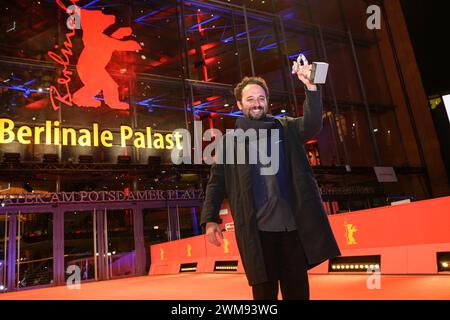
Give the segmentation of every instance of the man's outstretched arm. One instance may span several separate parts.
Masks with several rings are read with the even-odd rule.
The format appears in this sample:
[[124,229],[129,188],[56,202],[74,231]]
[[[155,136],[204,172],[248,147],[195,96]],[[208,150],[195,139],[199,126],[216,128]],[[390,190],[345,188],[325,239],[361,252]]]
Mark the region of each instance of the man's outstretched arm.
[[225,188],[224,171],[224,164],[213,164],[211,168],[210,178],[206,190],[205,200],[203,205],[200,224],[202,225],[206,224],[206,234],[208,241],[217,246],[221,246],[217,234],[220,238],[224,238],[218,225],[221,221],[219,215],[220,208],[226,192]]

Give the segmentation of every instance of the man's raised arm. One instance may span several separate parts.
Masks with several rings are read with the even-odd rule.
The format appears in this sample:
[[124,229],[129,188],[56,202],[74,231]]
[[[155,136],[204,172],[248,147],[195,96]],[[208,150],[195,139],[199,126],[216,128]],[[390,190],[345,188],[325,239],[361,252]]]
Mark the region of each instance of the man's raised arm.
[[300,137],[301,141],[305,142],[313,137],[321,131],[322,127],[323,105],[321,88],[310,81],[310,77],[312,65],[306,64],[302,66],[298,66],[296,73],[300,81],[304,84],[306,96],[303,107],[303,116],[294,120],[296,124]]

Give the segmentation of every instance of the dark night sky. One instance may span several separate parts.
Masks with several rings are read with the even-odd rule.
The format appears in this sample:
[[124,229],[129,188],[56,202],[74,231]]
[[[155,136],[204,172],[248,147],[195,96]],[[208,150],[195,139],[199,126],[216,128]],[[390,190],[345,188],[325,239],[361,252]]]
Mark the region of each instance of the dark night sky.
[[405,18],[413,45],[427,95],[447,93],[450,93],[450,1],[444,0],[401,0]]

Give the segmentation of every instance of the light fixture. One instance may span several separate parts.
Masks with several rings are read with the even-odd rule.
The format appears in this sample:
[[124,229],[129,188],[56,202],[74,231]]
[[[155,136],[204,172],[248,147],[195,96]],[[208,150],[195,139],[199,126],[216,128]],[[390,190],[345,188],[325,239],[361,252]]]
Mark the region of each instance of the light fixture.
[[233,271],[233,272],[237,271],[238,267],[238,261],[234,261],[217,261],[215,262],[214,271]]
[[237,266],[217,266],[216,270],[214,271],[237,271]]
[[366,272],[369,270],[375,270],[379,271],[381,263],[381,256],[350,256],[348,257],[341,257],[335,258],[330,260],[329,265],[328,272]]
[[450,272],[450,252],[438,252],[437,255],[437,266],[438,272]]
[[180,273],[185,272],[196,272],[197,268],[197,263],[187,263],[185,264],[181,264],[180,267],[179,271]]

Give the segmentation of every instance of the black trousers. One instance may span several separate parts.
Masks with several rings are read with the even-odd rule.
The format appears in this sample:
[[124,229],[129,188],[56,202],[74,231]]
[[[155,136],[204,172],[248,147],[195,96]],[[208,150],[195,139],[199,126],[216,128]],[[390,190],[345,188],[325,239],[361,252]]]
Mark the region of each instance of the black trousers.
[[261,242],[267,274],[270,281],[252,286],[253,296],[255,300],[278,300],[279,284],[280,286],[283,300],[309,300],[309,284],[307,270],[307,262],[301,242],[299,237],[297,231],[285,232],[264,232],[260,231]]

